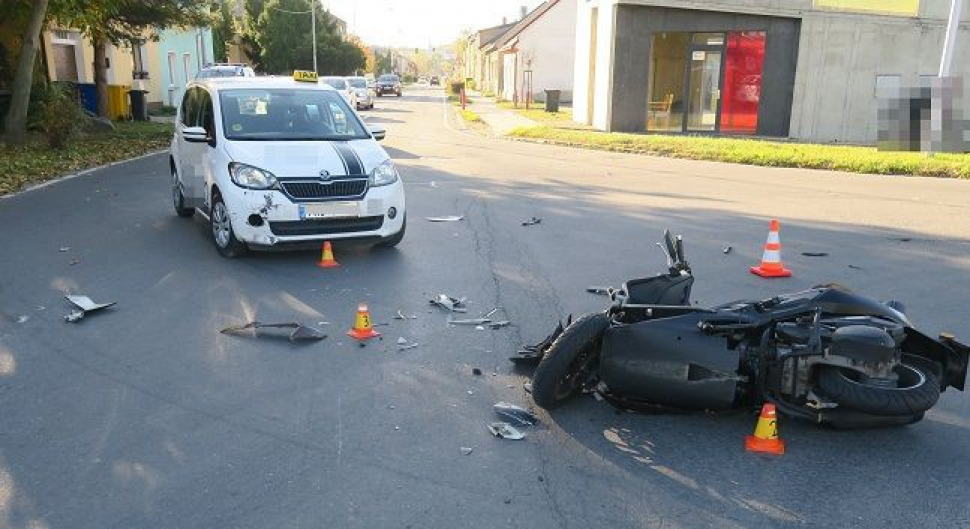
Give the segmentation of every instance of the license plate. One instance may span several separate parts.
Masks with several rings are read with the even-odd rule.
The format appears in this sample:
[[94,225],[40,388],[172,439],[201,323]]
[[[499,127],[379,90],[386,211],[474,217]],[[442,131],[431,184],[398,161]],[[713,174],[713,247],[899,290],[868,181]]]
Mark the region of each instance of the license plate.
[[360,202],[354,201],[343,201],[341,202],[333,202],[314,204],[305,204],[299,205],[299,214],[301,219],[315,219],[328,218],[351,217],[360,217]]

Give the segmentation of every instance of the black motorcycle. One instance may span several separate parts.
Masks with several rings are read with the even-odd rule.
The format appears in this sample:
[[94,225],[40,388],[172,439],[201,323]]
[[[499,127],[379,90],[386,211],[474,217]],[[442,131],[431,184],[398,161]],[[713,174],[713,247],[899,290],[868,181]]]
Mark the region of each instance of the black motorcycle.
[[525,348],[512,361],[539,362],[532,380],[532,396],[537,405],[552,410],[580,391],[596,392],[615,405],[632,409],[663,410],[723,410],[772,403],[785,415],[845,428],[908,424],[920,421],[947,387],[964,390],[970,349],[945,333],[935,340],[913,327],[901,302],[878,302],[837,285],[821,285],[802,292],[781,295],[762,301],[739,301],[711,308],[691,307],[690,292],[694,280],[684,254],[683,239],[664,232],[664,245],[670,271],[661,275],[626,282],[620,289],[607,291],[614,303],[604,312],[588,314],[559,327],[539,345]]

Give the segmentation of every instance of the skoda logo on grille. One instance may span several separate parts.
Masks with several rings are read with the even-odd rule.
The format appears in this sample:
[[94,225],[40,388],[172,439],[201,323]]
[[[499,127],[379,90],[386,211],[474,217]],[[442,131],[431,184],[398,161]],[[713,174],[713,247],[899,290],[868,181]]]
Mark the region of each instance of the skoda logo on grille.
[[325,181],[330,180],[331,176],[330,172],[326,170],[321,170],[319,173],[320,178]]

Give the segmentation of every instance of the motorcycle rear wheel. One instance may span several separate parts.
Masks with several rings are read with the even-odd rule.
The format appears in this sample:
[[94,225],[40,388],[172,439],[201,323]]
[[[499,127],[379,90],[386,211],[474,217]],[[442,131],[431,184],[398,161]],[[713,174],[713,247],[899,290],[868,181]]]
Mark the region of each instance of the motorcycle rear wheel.
[[921,414],[934,406],[940,397],[940,383],[935,374],[925,367],[900,363],[893,369],[899,378],[898,387],[888,387],[869,384],[859,380],[848,370],[832,366],[822,366],[819,371],[818,384],[820,392],[844,408],[879,416],[913,416]]
[[549,348],[533,375],[532,386],[532,397],[536,404],[545,409],[552,409],[559,406],[580,391],[591,369],[598,360],[602,338],[610,323],[609,316],[603,312],[584,315],[568,326]]

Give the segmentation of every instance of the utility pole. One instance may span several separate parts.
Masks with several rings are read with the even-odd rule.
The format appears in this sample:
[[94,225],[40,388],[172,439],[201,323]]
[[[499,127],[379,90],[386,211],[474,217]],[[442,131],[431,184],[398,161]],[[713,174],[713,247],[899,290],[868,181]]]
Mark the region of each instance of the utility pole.
[[959,32],[960,17],[963,10],[963,0],[951,0],[951,7],[939,72],[939,77],[949,77],[951,74],[951,69]]
[[[310,0],[311,6],[310,15],[311,13],[311,24],[312,42],[313,64],[314,73],[318,74],[317,55],[316,23],[315,22],[315,5],[320,0]],[[957,2],[961,0],[953,0]]]

